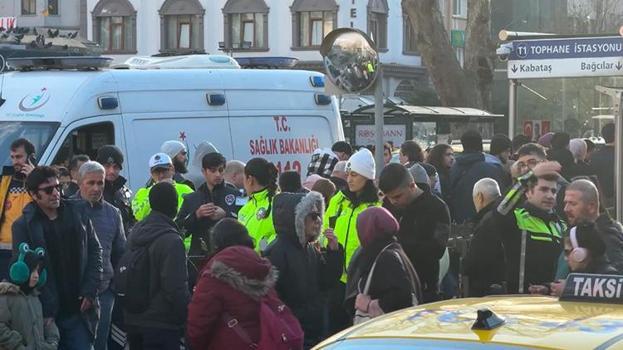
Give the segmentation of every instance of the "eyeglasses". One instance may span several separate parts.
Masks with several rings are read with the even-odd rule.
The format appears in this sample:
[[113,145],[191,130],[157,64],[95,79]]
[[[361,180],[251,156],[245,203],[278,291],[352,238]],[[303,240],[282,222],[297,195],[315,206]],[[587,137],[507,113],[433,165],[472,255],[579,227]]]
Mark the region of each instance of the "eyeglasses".
[[54,191],[55,190],[60,193],[62,188],[60,184],[55,185],[39,188],[38,187],[38,191],[42,191],[50,196]]
[[517,162],[517,167],[521,169],[526,168],[533,168],[542,161],[535,159],[529,159],[526,163],[522,162]]

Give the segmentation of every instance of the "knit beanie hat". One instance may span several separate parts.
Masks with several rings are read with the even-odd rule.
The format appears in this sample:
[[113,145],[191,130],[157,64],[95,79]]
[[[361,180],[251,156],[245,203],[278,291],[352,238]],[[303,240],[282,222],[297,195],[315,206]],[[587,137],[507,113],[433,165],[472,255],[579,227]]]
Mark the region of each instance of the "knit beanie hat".
[[424,184],[428,184],[430,179],[424,167],[420,164],[416,163],[417,164],[414,164],[408,169],[412,176],[414,180],[414,182]]
[[193,158],[192,165],[198,169],[202,169],[202,162],[204,156],[210,153],[220,153],[214,145],[208,141],[203,141],[197,145],[195,149],[195,154]]
[[357,227],[358,235],[361,245],[365,248],[373,242],[379,239],[385,239],[390,238],[396,235],[399,229],[399,223],[387,209],[380,207],[370,207],[362,212],[357,219]]
[[124,157],[122,152],[117,146],[113,145],[104,145],[98,149],[95,161],[103,165],[110,164],[117,164],[121,169],[124,161]]
[[169,157],[174,158],[181,152],[186,150],[186,146],[182,143],[180,141],[174,140],[170,140],[165,142],[161,145],[161,152],[166,153]]
[[347,163],[346,167],[347,171],[353,171],[357,173],[370,180],[374,180],[376,175],[376,166],[375,162],[374,157],[370,151],[366,148],[362,148],[350,157]]
[[177,213],[178,203],[178,197],[174,185],[168,182],[161,182],[151,187],[149,194],[149,202],[152,210],[157,211],[171,218],[175,217]]
[[328,179],[332,173],[335,166],[339,160],[337,156],[333,152],[331,149],[326,148],[320,149],[321,148],[314,150],[314,151],[311,157],[311,160],[308,166],[307,177],[313,174],[317,174]]
[[315,174],[311,174],[313,175],[308,176],[303,183],[303,187],[309,190],[311,190],[316,182],[324,178],[319,175]]

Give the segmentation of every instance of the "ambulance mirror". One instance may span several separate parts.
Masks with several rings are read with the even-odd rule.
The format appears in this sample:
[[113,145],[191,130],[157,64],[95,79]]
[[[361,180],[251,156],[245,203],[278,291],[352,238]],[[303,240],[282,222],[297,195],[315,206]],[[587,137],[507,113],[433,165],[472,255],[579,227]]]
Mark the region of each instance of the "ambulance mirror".
[[377,76],[377,66],[379,62],[379,57],[375,44],[366,34],[359,30],[350,28],[338,28],[327,35],[324,39],[321,45],[320,50],[327,75],[331,83],[343,91],[349,93],[358,93],[366,90],[373,86]]

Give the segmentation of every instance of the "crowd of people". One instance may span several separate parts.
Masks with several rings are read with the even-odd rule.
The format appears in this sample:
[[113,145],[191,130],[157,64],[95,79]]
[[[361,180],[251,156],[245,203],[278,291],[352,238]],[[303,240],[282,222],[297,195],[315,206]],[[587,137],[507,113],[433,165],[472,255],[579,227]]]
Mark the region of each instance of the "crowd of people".
[[453,147],[442,143],[425,150],[414,140],[400,144],[398,162],[392,163],[393,147],[386,144],[384,166],[379,174],[372,151],[364,147],[356,150],[343,140],[313,153],[304,180],[295,172],[281,172],[267,159],[227,160],[212,143],[204,142],[198,155],[202,179],[191,179],[187,167],[188,158],[185,144],[169,140],[149,159],[146,185],[133,194],[122,175],[124,153],[114,145],[101,146],[94,160],[84,155],[73,156],[67,168],[35,166],[35,147],[26,139],[15,140],[10,147],[11,166],[4,167],[0,184],[0,343],[2,349],[136,349],[307,349],[346,327],[403,308],[454,297],[496,294],[561,294],[566,276],[572,272],[623,274],[623,227],[608,215],[614,203],[614,127],[611,123],[601,130],[606,143],[598,149],[588,140],[571,138],[565,133],[546,134],[535,142],[525,137],[493,136],[489,152],[484,152],[481,134],[467,130],[461,137],[463,152],[455,157]]

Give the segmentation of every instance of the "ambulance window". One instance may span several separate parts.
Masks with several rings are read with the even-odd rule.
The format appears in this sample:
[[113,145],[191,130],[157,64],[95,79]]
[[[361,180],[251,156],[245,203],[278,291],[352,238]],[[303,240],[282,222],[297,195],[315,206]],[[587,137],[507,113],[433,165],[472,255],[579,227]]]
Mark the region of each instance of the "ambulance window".
[[107,122],[83,126],[75,129],[66,137],[54,160],[53,164],[67,166],[70,160],[74,155],[83,154],[88,155],[90,159],[95,159],[99,147],[109,144],[115,144],[113,123]]

